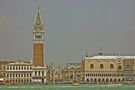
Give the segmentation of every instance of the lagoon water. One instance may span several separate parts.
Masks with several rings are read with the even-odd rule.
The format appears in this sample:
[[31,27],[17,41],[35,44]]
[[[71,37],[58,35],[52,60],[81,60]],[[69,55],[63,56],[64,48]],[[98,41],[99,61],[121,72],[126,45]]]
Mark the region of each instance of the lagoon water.
[[116,85],[102,85],[92,84],[94,85],[90,84],[81,84],[78,86],[73,86],[69,84],[65,85],[67,84],[59,84],[55,85],[0,85],[0,90],[135,90],[135,85],[120,85],[122,86]]

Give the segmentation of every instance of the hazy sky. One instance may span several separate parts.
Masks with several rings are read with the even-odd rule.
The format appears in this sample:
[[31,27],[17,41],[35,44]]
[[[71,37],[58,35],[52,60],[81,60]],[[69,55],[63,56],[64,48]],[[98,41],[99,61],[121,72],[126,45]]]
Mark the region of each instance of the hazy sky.
[[[102,46],[104,54],[113,54],[114,52],[118,53],[118,48],[122,55],[126,54],[135,55],[135,0],[40,0],[40,7],[44,24],[45,36],[45,62],[48,64],[52,62],[58,65],[67,63],[72,62],[80,62],[84,55],[87,49],[89,56],[96,55],[101,45]],[[0,0],[0,59],[15,59],[19,58],[28,59],[32,59],[32,46],[33,40],[32,33],[33,29],[34,17],[36,10],[36,6],[37,0]]]

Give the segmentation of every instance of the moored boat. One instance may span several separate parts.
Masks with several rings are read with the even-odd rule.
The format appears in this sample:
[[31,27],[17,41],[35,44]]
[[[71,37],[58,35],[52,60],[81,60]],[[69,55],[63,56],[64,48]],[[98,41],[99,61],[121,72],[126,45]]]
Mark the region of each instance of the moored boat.
[[79,81],[80,80],[73,80],[72,85],[77,86],[80,84]]

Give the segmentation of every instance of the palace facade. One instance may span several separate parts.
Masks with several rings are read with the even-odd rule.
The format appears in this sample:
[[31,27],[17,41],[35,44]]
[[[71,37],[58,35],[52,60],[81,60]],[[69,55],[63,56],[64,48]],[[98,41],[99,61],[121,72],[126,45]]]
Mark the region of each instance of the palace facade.
[[84,57],[83,61],[82,62],[83,72],[84,78],[84,82],[87,83],[135,83],[135,56],[111,56],[97,55],[99,56],[88,57]]

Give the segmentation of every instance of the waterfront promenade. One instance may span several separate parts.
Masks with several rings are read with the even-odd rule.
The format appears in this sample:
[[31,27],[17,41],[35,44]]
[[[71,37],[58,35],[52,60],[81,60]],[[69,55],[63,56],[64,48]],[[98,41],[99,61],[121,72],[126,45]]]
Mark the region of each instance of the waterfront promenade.
[[0,90],[135,90],[135,85],[104,85],[92,84],[94,85],[90,84],[82,84],[78,86],[73,86],[70,84],[65,85],[67,84],[62,85],[64,84],[58,84],[56,85],[2,85],[0,86]]

